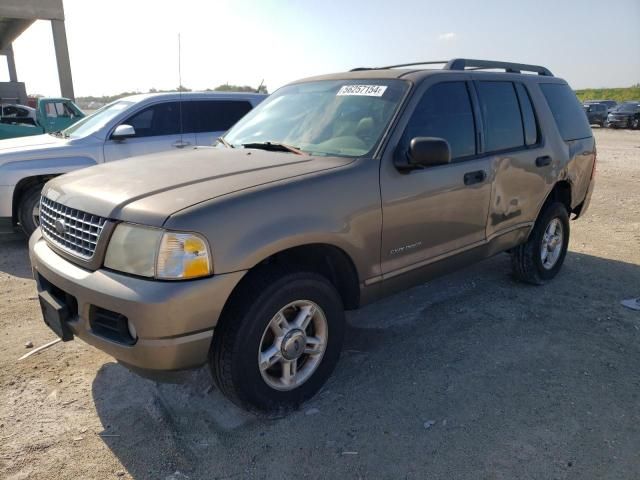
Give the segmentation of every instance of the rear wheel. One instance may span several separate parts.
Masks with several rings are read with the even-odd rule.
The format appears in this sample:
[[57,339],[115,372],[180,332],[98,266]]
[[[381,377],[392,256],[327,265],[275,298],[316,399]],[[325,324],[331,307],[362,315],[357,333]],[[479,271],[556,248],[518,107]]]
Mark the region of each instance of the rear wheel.
[[555,277],[559,271],[564,261],[568,246],[570,229],[568,213],[565,205],[559,202],[555,202],[548,205],[541,213],[535,224],[527,242],[512,250],[511,255],[513,272],[516,279],[530,284],[541,285]]
[[311,397],[321,388],[336,366],[342,346],[345,324],[343,306],[339,295],[331,283],[319,275],[307,272],[273,273],[249,279],[224,315],[215,331],[210,356],[210,364],[214,379],[223,393],[236,403],[249,410],[266,412],[285,411],[295,407]]
[[30,237],[31,235],[39,225],[40,221],[40,198],[42,187],[42,185],[37,185],[26,190],[21,197],[18,207],[18,220],[23,231],[27,237]]

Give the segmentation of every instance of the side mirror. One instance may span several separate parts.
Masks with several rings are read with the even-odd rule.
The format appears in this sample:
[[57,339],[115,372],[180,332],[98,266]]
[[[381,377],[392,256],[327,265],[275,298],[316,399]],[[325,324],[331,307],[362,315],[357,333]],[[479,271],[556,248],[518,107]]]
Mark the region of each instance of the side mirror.
[[125,124],[121,124],[116,127],[111,136],[111,139],[116,140],[123,140],[135,136],[136,133],[134,128],[130,125]]
[[403,154],[397,156],[395,164],[398,169],[403,170],[410,170],[448,164],[451,162],[450,146],[446,140],[442,138],[428,137],[417,137],[410,140],[409,149]]

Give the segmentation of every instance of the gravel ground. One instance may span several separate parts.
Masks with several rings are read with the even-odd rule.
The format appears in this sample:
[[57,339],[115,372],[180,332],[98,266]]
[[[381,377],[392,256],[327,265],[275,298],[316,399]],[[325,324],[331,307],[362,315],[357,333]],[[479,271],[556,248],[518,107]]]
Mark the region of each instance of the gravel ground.
[[278,420],[258,418],[236,409],[214,389],[205,369],[186,375],[183,385],[158,384],[136,377],[104,354],[78,341],[60,344],[20,362],[28,340],[38,347],[54,338],[41,319],[24,240],[17,236],[0,237],[0,475],[5,479],[137,478],[142,479],[257,478],[567,479],[640,479],[640,313],[623,308],[619,300],[640,295],[640,131],[595,130],[599,152],[597,186],[588,215],[572,224],[570,251],[560,276],[546,287],[517,285],[509,276],[508,256],[502,255],[350,314],[346,348],[336,372],[321,393],[300,410]]

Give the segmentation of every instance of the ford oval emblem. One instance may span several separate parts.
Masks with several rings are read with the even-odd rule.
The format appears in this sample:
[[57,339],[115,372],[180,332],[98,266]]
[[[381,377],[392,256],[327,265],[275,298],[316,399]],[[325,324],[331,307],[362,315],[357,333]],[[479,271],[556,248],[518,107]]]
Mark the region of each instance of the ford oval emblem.
[[55,220],[55,224],[54,225],[57,232],[62,235],[62,234],[66,233],[67,228],[65,223],[63,219],[59,218]]

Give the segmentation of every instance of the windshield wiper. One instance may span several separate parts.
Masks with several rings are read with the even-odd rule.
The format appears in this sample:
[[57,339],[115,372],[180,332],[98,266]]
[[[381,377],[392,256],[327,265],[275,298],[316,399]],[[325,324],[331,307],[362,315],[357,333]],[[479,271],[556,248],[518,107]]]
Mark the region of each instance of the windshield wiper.
[[63,137],[63,135],[61,131],[55,131],[53,132],[48,132],[50,135],[58,137]]
[[223,144],[225,147],[230,148],[236,148],[223,138],[225,137],[220,136],[217,139],[218,142]]
[[269,151],[274,151],[289,152],[294,153],[300,155],[306,155],[305,153],[296,147],[284,143],[276,142],[272,142],[268,141],[266,142],[258,142],[242,144],[243,148],[257,149],[261,149]]

